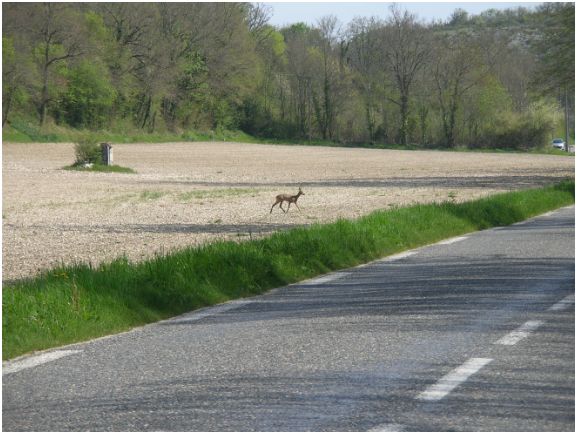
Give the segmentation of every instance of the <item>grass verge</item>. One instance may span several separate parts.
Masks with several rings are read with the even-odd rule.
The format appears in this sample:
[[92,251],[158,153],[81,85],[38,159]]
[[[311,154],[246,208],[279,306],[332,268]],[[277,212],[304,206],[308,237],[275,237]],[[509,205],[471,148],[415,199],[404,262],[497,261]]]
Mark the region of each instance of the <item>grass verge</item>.
[[137,173],[133,169],[121,166],[115,165],[106,165],[94,164],[89,167],[85,167],[81,165],[75,165],[67,166],[62,169],[69,170],[85,172],[94,172],[117,173],[130,173],[132,174]]
[[514,153],[522,153],[545,154],[574,157],[575,154],[557,150],[547,146],[526,151],[515,149],[503,149],[491,148],[483,149],[463,147],[447,148],[440,146],[430,146],[412,145],[357,143],[342,143],[328,140],[314,139],[282,139],[253,136],[240,130],[225,130],[203,131],[190,130],[179,132],[160,132],[148,133],[140,129],[124,125],[118,125],[112,130],[101,130],[95,131],[79,130],[68,127],[51,124],[40,127],[33,120],[16,117],[2,129],[2,138],[4,142],[15,142],[19,143],[36,142],[44,143],[49,142],[77,142],[79,135],[89,135],[97,137],[99,142],[122,143],[147,143],[223,141],[249,143],[289,145],[316,146],[380,149],[401,150],[434,150],[452,152]]
[[319,224],[274,234],[267,238],[238,243],[218,242],[201,247],[187,249],[140,263],[132,263],[124,258],[95,267],[85,264],[57,268],[36,277],[6,284],[3,289],[3,360],[28,352],[80,341],[121,331],[206,306],[261,293],[271,288],[291,283],[333,270],[354,266],[374,259],[464,233],[513,223],[574,202],[574,179],[550,187],[502,194],[460,204],[450,203],[422,205],[376,212],[354,221],[342,220],[329,224]]

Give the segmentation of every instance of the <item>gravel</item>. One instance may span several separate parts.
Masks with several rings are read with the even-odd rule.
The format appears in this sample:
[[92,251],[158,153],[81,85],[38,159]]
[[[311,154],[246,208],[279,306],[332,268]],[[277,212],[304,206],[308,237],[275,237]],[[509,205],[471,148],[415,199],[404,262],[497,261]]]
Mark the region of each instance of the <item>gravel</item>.
[[[374,210],[420,203],[469,200],[497,192],[545,185],[575,174],[574,158],[547,155],[406,151],[247,144],[220,142],[197,142],[191,143],[139,144],[113,144],[114,163],[134,169],[137,174],[93,173],[61,170],[74,161],[74,144],[3,144],[3,254],[2,281],[28,277],[57,265],[79,262],[96,264],[123,256],[138,261],[190,245],[198,245],[218,239],[243,240],[302,225],[362,216]],[[305,193],[298,201],[301,212],[293,206],[287,214],[276,208],[270,213],[275,196],[280,193],[296,194],[300,185]]]

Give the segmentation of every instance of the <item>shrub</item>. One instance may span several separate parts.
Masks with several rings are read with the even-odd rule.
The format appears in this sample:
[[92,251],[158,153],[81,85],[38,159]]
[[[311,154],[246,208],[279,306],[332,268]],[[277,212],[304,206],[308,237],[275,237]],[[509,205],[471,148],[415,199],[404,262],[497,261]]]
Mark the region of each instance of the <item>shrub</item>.
[[520,149],[521,150],[526,150],[538,148],[545,146],[554,131],[559,118],[558,107],[548,104],[540,103],[536,103],[531,105],[529,109],[522,113],[516,113],[510,112],[503,115],[496,124],[494,134],[491,141],[491,145],[495,147]]
[[87,136],[80,137],[75,145],[75,150],[76,158],[75,165],[82,165],[87,163],[96,164],[102,164],[102,156],[101,149],[97,140],[93,136],[87,135]]

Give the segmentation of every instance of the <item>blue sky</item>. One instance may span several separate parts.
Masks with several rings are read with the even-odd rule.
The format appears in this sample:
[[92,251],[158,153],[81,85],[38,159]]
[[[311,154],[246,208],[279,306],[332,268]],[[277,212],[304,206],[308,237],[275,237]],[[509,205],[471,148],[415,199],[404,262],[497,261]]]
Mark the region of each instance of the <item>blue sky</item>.
[[[384,18],[388,17],[390,2],[268,2],[262,2],[272,7],[273,15],[269,23],[278,26],[300,22],[315,24],[319,18],[331,14],[336,16],[342,24],[347,24],[356,16],[377,16]],[[538,6],[541,2],[428,2],[410,2],[398,1],[397,4],[411,12],[416,13],[419,19],[426,21],[430,21],[434,19],[447,19],[455,9],[460,8],[465,10],[471,14],[477,14],[491,8],[500,9],[515,8],[519,6],[530,8]]]

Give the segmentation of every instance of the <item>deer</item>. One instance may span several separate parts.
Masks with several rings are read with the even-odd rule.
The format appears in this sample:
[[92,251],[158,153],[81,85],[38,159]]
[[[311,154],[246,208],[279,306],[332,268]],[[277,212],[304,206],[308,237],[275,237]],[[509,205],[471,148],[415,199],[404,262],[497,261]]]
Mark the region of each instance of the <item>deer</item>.
[[[282,194],[277,195],[275,203],[271,207],[270,213],[272,213],[274,207],[278,204],[280,208],[286,213],[290,208],[290,206],[293,202],[300,212],[300,208],[298,206],[297,201],[300,196],[305,194],[299,186],[299,190],[296,195]],[[286,212],[281,204],[285,201],[289,203]]]

